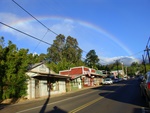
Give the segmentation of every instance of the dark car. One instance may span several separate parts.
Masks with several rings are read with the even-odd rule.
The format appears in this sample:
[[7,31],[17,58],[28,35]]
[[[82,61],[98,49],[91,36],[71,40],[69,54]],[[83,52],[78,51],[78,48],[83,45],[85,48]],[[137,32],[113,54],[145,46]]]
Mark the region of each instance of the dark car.
[[145,74],[147,75],[143,78],[142,79],[140,85],[141,93],[142,97],[144,97],[149,108],[150,106],[150,71],[149,71]]

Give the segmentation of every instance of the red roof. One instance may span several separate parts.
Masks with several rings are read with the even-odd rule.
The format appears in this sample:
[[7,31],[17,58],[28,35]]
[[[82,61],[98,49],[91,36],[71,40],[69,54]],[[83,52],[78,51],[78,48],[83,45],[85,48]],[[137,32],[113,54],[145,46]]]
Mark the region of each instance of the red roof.
[[74,67],[69,69],[71,70],[65,70],[59,71],[59,74],[64,75],[77,75],[84,74],[88,72],[89,73],[96,73],[95,69],[93,69],[86,67],[83,66],[79,67]]

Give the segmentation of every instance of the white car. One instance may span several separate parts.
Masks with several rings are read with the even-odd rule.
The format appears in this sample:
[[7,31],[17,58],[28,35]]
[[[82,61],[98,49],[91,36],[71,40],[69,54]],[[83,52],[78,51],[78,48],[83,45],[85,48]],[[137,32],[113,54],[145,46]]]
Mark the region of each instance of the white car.
[[124,77],[123,80],[127,80],[127,77]]
[[113,84],[113,82],[111,78],[105,78],[102,83],[103,84]]

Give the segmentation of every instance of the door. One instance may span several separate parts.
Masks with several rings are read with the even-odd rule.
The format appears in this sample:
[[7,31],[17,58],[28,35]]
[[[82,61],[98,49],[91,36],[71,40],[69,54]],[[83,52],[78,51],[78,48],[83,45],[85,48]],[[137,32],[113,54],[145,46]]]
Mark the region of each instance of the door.
[[37,79],[35,79],[35,98],[36,98],[40,97],[40,93],[39,90],[40,92],[39,85],[39,80]]

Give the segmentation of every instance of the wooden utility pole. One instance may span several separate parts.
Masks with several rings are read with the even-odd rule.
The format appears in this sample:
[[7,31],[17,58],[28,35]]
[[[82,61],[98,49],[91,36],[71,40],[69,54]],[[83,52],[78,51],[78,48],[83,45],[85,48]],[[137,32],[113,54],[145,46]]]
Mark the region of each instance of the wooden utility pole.
[[142,55],[144,68],[145,74],[146,72],[146,67],[145,63],[144,56]]
[[117,67],[118,79],[119,77],[119,69],[118,71],[119,60],[116,60]]
[[126,67],[126,77],[127,75],[127,65]]
[[144,51],[146,51],[148,56],[149,63],[150,65],[150,59],[149,52],[150,50],[147,45],[146,48]]

